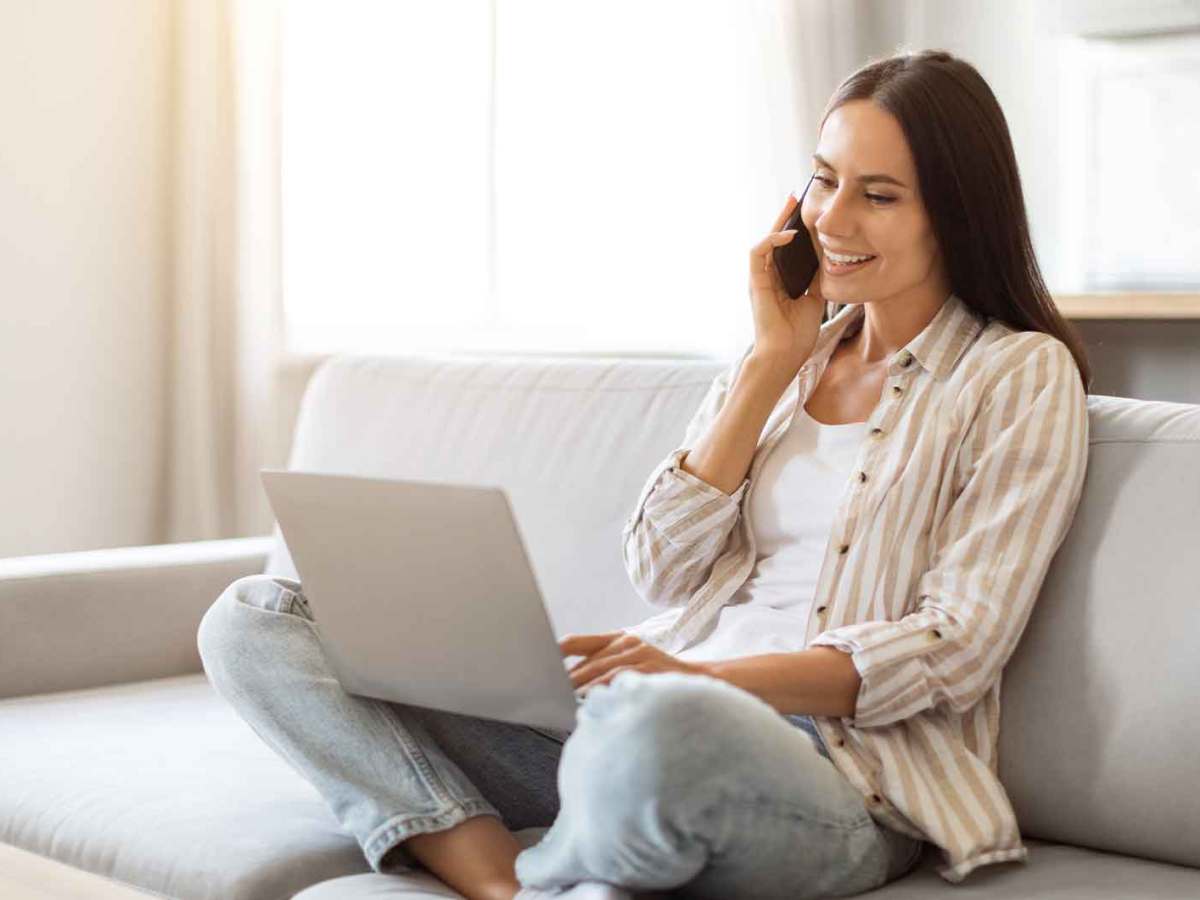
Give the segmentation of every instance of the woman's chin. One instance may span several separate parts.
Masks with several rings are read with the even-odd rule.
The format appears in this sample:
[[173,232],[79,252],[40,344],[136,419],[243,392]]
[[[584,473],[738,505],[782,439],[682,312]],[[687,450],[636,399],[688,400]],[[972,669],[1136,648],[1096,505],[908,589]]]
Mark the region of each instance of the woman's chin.
[[862,298],[870,293],[862,284],[849,285],[842,279],[829,276],[822,271],[820,282],[821,294],[825,301],[837,304],[846,305],[864,302]]

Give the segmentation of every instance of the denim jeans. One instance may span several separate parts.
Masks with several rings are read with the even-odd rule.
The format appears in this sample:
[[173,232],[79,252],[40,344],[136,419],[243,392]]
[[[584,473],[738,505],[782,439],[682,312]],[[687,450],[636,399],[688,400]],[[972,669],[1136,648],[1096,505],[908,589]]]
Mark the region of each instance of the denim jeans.
[[560,732],[346,694],[327,664],[298,581],[255,574],[233,582],[203,615],[197,641],[207,679],[257,735],[318,790],[376,872],[398,872],[420,864],[400,842],[416,834],[443,830],[479,814],[498,817],[510,830],[550,826],[538,843],[523,850],[516,860],[516,876],[525,887],[554,888],[591,880],[689,898],[805,898],[848,896],[874,889],[910,871],[925,845],[873,821],[860,794],[836,769],[808,716],[783,716],[757,697],[720,679],[691,674],[623,672],[608,684],[589,689],[571,732]]

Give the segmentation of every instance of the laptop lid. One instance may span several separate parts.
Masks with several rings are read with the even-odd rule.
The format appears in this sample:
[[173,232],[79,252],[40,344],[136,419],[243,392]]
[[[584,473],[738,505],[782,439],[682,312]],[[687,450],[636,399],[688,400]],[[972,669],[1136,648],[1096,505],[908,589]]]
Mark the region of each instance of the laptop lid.
[[470,715],[559,729],[574,728],[577,700],[506,492],[498,487],[262,469],[263,483],[309,602],[324,651],[341,684],[351,693]]

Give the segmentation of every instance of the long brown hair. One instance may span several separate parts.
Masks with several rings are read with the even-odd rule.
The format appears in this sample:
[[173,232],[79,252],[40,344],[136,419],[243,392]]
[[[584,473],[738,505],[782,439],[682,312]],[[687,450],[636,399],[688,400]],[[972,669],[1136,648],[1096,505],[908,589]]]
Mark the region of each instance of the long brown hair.
[[[927,50],[871,61],[845,79],[827,103],[821,123],[838,107],[852,100],[869,99],[891,114],[900,124],[915,161],[920,191],[955,294],[980,315],[1001,320],[1020,330],[1045,332],[1063,341],[1074,357],[1086,392],[1091,389],[1092,371],[1079,333],[1059,313],[1046,286],[1032,246],[1016,159],[1005,117],[989,85],[971,64],[943,50]],[[835,315],[842,305],[828,303],[823,322]]]

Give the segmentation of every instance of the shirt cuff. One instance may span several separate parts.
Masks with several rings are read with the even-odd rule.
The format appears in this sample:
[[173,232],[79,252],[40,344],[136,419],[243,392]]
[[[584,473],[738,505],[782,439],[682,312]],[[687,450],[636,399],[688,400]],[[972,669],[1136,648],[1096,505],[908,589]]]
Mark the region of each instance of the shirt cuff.
[[916,628],[902,622],[872,621],[829,630],[816,636],[807,646],[829,646],[849,654],[861,680],[854,713],[847,723],[853,727],[880,727],[893,724],[931,707],[933,703],[930,680],[924,655],[931,649],[940,647],[940,635],[936,629],[924,626]]

